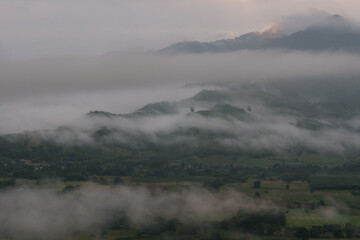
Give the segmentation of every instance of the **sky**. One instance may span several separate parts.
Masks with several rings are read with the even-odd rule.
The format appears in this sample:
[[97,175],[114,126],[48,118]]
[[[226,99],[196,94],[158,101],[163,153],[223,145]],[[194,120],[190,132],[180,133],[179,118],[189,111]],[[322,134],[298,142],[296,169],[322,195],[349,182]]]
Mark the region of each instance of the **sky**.
[[100,55],[110,51],[143,51],[159,49],[179,41],[189,40],[210,41],[225,38],[231,38],[250,31],[266,29],[274,24],[282,22],[292,22],[297,25],[306,23],[309,17],[294,18],[294,16],[308,15],[317,12],[324,12],[332,14],[340,14],[357,21],[360,20],[358,12],[360,8],[360,1],[354,0],[212,0],[74,0],[0,0],[0,59],[33,58],[70,55],[82,56],[87,55]]

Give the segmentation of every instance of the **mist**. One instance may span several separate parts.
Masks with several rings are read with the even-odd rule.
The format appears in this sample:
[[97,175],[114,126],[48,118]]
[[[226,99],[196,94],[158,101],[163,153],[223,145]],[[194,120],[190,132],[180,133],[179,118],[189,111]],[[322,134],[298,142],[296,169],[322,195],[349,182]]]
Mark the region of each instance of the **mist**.
[[329,77],[345,77],[359,74],[358,65],[360,56],[338,52],[322,52],[324,53],[277,51],[241,51],[236,53],[195,55],[190,54],[177,56],[161,56],[154,54],[117,54],[91,58],[57,58],[23,61],[10,61],[1,62],[1,101],[13,98],[20,99],[25,97],[49,94],[52,97],[62,93],[100,92],[105,90],[119,91],[123,89],[133,89],[141,88],[150,90],[167,86],[173,87],[191,83],[224,83],[232,81],[259,81],[279,79],[290,79]]
[[73,193],[62,193],[54,188],[33,189],[26,187],[21,187],[1,192],[0,199],[0,235],[2,239],[63,239],[77,233],[86,232],[99,233],[105,227],[111,226],[111,222],[126,217],[133,228],[144,228],[155,224],[155,219],[160,217],[166,220],[177,220],[186,225],[201,224],[218,216],[229,217],[241,209],[251,212],[258,212],[272,207],[259,200],[255,201],[239,193],[228,191],[217,193],[212,193],[202,189],[190,189],[177,192],[152,192],[144,188],[127,187],[85,187]]
[[74,55],[81,56],[97,55],[116,50],[123,51],[143,51],[159,49],[176,42],[189,40],[210,41],[237,36],[248,32],[261,30],[278,23],[290,16],[311,15],[298,19],[297,24],[291,24],[292,29],[306,26],[309,19],[316,20],[320,12],[325,12],[331,14],[339,14],[360,21],[357,10],[360,6],[357,1],[327,0],[310,1],[286,0],[276,0],[269,2],[261,0],[206,0],[166,1],[162,0],[142,1],[125,0],[121,1],[108,0],[104,1],[86,0],[72,1],[68,0],[52,1],[35,0],[31,2],[24,0],[3,0],[0,4],[0,29],[2,37],[0,41],[0,58],[25,58],[29,59],[42,57]]
[[[0,239],[9,240],[73,239],[75,235],[87,234],[96,239],[111,235],[103,233],[116,227],[136,236],[146,229],[155,230],[148,236],[157,237],[156,229],[166,225],[164,221],[174,221],[178,225],[172,235],[182,239],[181,227],[198,227],[199,231],[218,231],[233,234],[225,225],[242,223],[236,219],[230,224],[222,221],[248,213],[270,213],[264,222],[256,217],[253,232],[234,225],[234,233],[253,233],[275,237],[297,235],[297,227],[285,223],[286,217],[291,220],[293,208],[304,209],[325,219],[336,220],[351,212],[345,205],[332,200],[326,206],[321,194],[312,194],[315,186],[310,177],[322,174],[337,174],[346,185],[330,186],[342,191],[338,197],[347,198],[355,209],[359,192],[343,192],[359,187],[338,174],[347,174],[355,182],[360,144],[360,1],[326,0],[182,0],[101,0],[1,0],[0,5],[0,165]],[[70,190],[52,177],[64,181],[84,181]],[[275,203],[281,207],[281,220],[272,224],[274,213],[278,210]],[[104,179],[115,177],[119,184],[107,185]],[[171,181],[171,187],[159,187],[162,182]],[[145,181],[154,182],[147,189]]]
[[[343,92],[351,91],[357,88],[356,80],[360,74],[358,67],[360,63],[360,55],[340,52],[302,52],[281,50],[255,51],[245,51],[221,54],[184,54],[173,56],[164,56],[152,53],[144,54],[126,54],[116,53],[100,57],[68,58],[56,58],[20,61],[5,61],[0,66],[1,81],[0,86],[0,111],[2,115],[0,126],[0,134],[6,134],[37,130],[51,130],[61,126],[75,126],[80,136],[74,139],[90,139],[90,135],[99,127],[108,126],[133,134],[146,134],[153,141],[161,143],[155,135],[166,132],[170,133],[181,127],[198,127],[215,132],[235,132],[241,139],[219,139],[220,143],[228,146],[257,149],[288,149],[299,144],[305,144],[316,149],[342,151],[345,145],[359,147],[357,128],[358,116],[347,119],[352,128],[328,129],[314,133],[289,124],[300,119],[288,113],[282,115],[274,108],[267,106],[255,96],[248,95],[246,90],[238,93],[237,99],[229,102],[240,108],[245,108],[250,105],[256,110],[251,113],[260,121],[249,123],[237,121],[230,124],[222,119],[183,118],[193,105],[197,110],[206,109],[212,105],[184,101],[204,89],[226,89],[233,86],[257,85],[261,95],[291,95],[294,89],[301,89],[304,98],[311,102],[338,97],[323,88],[333,84],[335,89],[340,86]],[[174,116],[161,116],[130,121],[125,119],[112,121],[100,119],[94,121],[86,118],[85,113],[96,110],[125,114],[133,112],[149,103],[168,101],[182,104]],[[123,136],[112,136],[112,140],[125,141]],[[333,120],[322,117],[318,121],[327,123]],[[261,137],[253,138],[254,134]],[[67,138],[53,137],[66,140]]]

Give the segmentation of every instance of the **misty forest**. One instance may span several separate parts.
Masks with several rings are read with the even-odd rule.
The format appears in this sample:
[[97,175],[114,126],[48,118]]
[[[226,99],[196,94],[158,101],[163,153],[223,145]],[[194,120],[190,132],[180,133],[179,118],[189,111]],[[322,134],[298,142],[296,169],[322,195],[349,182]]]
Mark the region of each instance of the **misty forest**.
[[5,0],[0,3],[0,30],[3,36],[0,45],[0,240],[142,240],[165,239],[211,240],[360,239],[360,19],[357,15],[360,5],[358,1],[284,1],[206,0],[182,1],[81,1]]

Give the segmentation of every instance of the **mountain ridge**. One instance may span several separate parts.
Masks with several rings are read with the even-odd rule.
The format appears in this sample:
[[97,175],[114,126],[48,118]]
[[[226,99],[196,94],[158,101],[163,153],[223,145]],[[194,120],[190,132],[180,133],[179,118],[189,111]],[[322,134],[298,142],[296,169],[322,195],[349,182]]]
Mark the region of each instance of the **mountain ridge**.
[[193,53],[197,54],[202,53],[212,53],[231,52],[241,50],[276,49],[283,49],[305,51],[343,51],[360,52],[360,30],[351,24],[350,22],[340,15],[332,15],[324,20],[321,24],[314,24],[302,30],[297,31],[290,34],[282,34],[275,26],[263,32],[250,32],[239,36],[233,39],[224,39],[211,42],[203,42],[195,41],[179,42],[159,50],[158,53],[163,54]]

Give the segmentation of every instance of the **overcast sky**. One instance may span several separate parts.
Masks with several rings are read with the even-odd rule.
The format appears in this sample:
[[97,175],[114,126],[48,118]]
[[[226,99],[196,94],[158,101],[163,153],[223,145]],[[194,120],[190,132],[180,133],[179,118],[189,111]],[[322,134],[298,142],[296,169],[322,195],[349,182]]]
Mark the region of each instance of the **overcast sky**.
[[[74,0],[0,0],[0,57],[5,58],[29,58],[45,56],[74,55],[98,55],[112,50],[131,51],[140,51],[158,49],[178,41],[189,40],[196,40],[207,41],[224,38],[230,38],[249,31],[261,30],[276,23],[283,22],[286,17],[302,14],[311,14],[315,11],[340,14],[357,21],[360,19],[358,12],[360,8],[360,1],[356,0],[215,0]],[[296,24],[304,23],[297,18]]]

